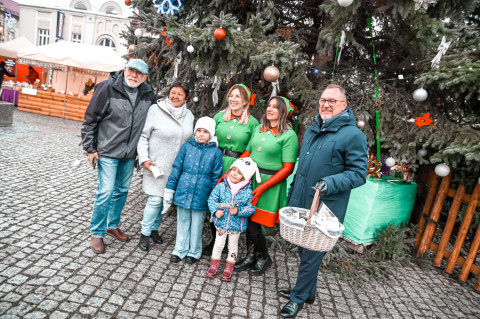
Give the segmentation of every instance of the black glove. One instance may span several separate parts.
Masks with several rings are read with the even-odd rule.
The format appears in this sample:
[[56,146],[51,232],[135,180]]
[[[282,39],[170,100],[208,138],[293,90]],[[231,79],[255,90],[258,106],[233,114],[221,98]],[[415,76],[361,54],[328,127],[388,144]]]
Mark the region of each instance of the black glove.
[[322,196],[326,194],[327,192],[327,183],[323,180],[319,180],[313,188],[316,190],[317,189],[321,190],[320,191],[320,196]]

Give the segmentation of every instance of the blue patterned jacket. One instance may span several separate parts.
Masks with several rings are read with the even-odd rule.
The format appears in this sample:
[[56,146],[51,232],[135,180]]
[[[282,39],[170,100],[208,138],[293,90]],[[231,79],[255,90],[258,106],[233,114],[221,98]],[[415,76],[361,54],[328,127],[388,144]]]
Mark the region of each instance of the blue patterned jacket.
[[173,203],[178,206],[186,209],[199,210],[208,210],[207,200],[212,190],[221,176],[223,167],[222,152],[217,148],[215,143],[200,144],[193,138],[182,145],[175,159],[172,170],[166,185],[167,189],[175,190]]
[[[239,190],[237,194],[232,199],[232,194],[227,179],[223,180],[225,181],[216,186],[212,192],[208,200],[208,205],[215,225],[226,230],[233,230],[242,232],[247,229],[247,225],[248,217],[254,214],[257,208],[251,204],[251,199],[253,198],[251,184],[251,182],[249,183]],[[220,209],[217,203],[233,203],[238,209],[237,215],[230,214],[228,209],[224,209],[224,215],[220,218],[215,216],[216,211]]]

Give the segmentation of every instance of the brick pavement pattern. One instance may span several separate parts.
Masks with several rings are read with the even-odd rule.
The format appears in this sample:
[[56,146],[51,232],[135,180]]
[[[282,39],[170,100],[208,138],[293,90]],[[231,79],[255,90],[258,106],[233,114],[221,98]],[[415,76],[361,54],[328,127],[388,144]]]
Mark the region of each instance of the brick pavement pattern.
[[[174,246],[176,230],[176,219],[174,213],[164,218],[159,231],[165,240],[164,244],[152,244],[150,251],[146,253],[137,248],[146,196],[141,189],[141,177],[135,173],[122,218],[121,227],[132,239],[124,244],[106,236],[106,254],[96,256],[90,249],[89,221],[97,184],[96,173],[89,165],[79,145],[81,123],[72,121],[27,113],[15,110],[13,126],[0,128],[0,318],[146,318],[278,318],[280,310],[287,300],[277,298],[277,290],[294,286],[299,261],[296,252],[271,251],[274,265],[264,276],[252,277],[246,272],[235,274],[231,282],[222,282],[219,275],[213,279],[205,277],[210,261],[205,257],[198,263],[191,265],[185,263],[171,264],[169,258]],[[315,304],[304,306],[297,318],[480,318],[480,295],[470,286],[442,276],[435,270],[424,271],[415,266],[398,270],[395,277],[385,283],[372,282],[360,288],[333,277],[320,274]],[[82,160],[78,167],[73,166],[74,160]]]

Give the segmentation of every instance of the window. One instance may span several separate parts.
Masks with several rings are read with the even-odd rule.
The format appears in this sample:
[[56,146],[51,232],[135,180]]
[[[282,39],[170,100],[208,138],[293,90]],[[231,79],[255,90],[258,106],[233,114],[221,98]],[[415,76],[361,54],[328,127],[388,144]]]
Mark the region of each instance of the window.
[[72,36],[72,42],[77,43],[81,43],[81,34],[75,33],[73,33]]
[[38,45],[40,46],[49,44],[50,32],[50,30],[48,29],[39,29],[39,34]]
[[87,10],[87,8],[85,4],[81,2],[80,2],[76,4],[74,8],[76,9],[83,10]]
[[112,6],[110,6],[106,8],[106,14],[118,15],[118,12],[116,8]]
[[105,46],[115,48],[115,42],[114,44],[113,40],[106,38],[105,38],[101,40],[100,41],[98,45],[103,46]]

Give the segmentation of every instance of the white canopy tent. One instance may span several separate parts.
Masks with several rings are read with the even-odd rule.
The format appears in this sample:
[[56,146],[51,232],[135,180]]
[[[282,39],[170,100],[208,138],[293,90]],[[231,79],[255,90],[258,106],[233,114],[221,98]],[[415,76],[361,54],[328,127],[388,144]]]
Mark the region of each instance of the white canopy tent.
[[[84,80],[84,76],[88,75],[106,79],[109,75],[109,73],[123,69],[126,62],[113,48],[82,43],[75,43],[62,40],[49,45],[20,49],[17,54],[17,59],[18,63],[31,65],[44,68],[48,68],[57,71],[62,71],[66,72],[65,81],[63,76],[55,76],[56,83],[60,82],[65,83],[64,94],[65,92],[65,104],[68,91],[68,86],[78,88],[78,83]],[[69,81],[69,73],[74,75]]]
[[26,37],[22,36],[20,37],[10,41],[5,42],[0,44],[0,56],[16,59],[18,51],[21,49],[34,47],[34,46]]

